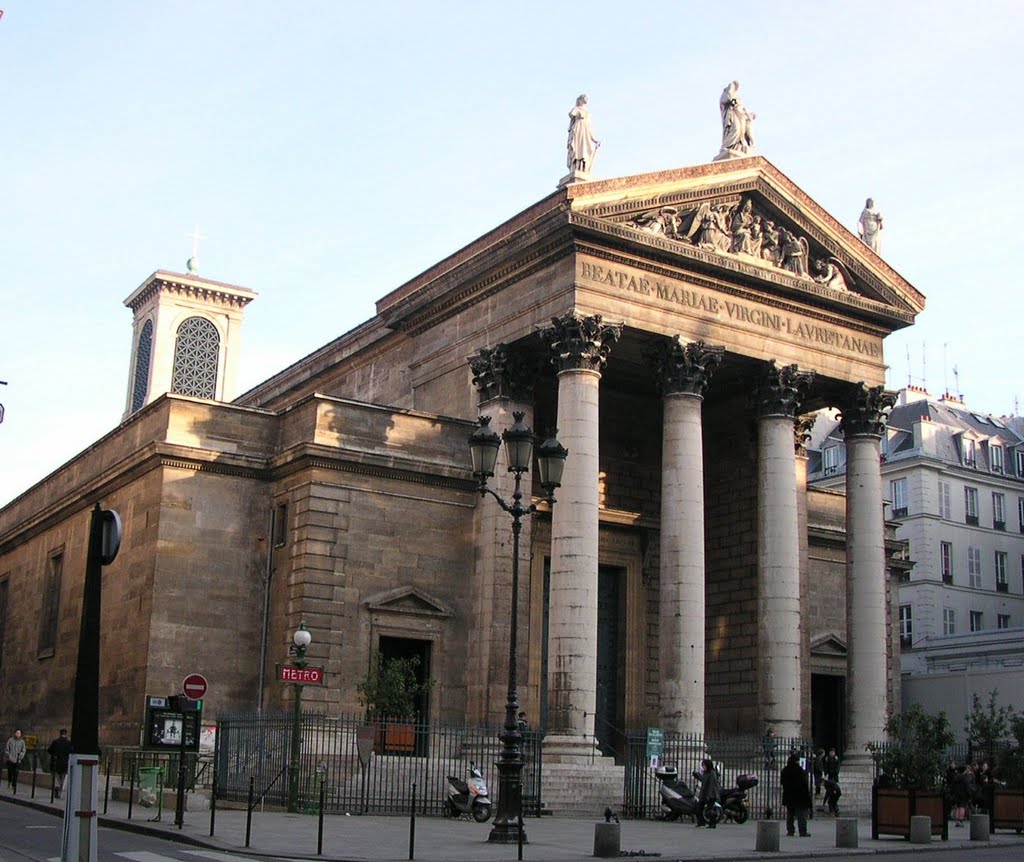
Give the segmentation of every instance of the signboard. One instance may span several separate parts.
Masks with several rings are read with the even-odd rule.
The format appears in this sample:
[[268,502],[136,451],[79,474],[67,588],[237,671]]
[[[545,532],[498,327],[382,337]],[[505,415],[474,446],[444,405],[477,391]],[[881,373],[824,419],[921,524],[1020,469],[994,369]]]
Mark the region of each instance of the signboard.
[[207,679],[202,675],[198,673],[192,673],[185,677],[182,684],[182,693],[190,699],[197,700],[204,698],[206,696],[209,687]]
[[664,731],[660,728],[647,728],[646,752],[648,759],[659,758],[663,755],[664,743]]
[[324,669],[321,667],[308,667],[302,668],[292,665],[278,665],[278,677],[279,681],[308,685],[323,685],[324,679]]
[[197,710],[183,713],[169,708],[169,698],[146,696],[146,717],[144,747],[150,749],[160,749],[181,748],[183,734],[186,751],[198,751],[199,747],[201,719],[201,701]]

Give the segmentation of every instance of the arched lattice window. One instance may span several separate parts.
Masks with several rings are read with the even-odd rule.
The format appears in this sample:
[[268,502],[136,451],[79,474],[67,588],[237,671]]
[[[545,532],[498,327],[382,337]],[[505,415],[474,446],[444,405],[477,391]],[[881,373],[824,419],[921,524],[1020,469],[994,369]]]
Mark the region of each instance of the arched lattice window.
[[147,392],[152,352],[153,328],[152,321],[147,320],[140,335],[137,346],[131,412],[137,411],[144,405]]
[[209,320],[199,317],[191,317],[182,322],[177,332],[170,392],[204,398],[215,398],[219,355],[219,334],[216,328]]

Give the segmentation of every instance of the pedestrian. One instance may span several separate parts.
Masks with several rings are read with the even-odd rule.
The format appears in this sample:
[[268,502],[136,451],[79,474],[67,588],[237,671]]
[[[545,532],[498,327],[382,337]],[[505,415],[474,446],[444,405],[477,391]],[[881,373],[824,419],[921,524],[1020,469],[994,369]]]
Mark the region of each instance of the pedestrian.
[[716,806],[720,807],[721,782],[717,771],[712,760],[707,758],[702,761],[702,773],[694,773],[700,785],[696,815],[697,820],[696,826],[706,826],[712,829],[716,828],[719,816]]
[[527,715],[525,711],[520,711],[518,714],[518,729],[521,734],[527,733],[529,728],[527,719]]
[[838,803],[842,793],[840,786],[837,782],[831,779],[824,778],[822,783],[825,792],[823,802],[823,808],[826,808],[835,817],[839,817]]
[[976,792],[977,785],[974,772],[969,763],[964,765],[951,783],[952,809],[953,818],[956,827],[963,827],[965,820],[969,814]]
[[823,766],[824,776],[829,778],[834,781],[838,782],[839,778],[840,760],[834,747],[831,747],[823,762]]
[[771,769],[775,768],[777,743],[775,732],[772,727],[767,727],[762,744],[763,748],[764,762],[765,769]]
[[19,767],[26,754],[26,745],[20,729],[16,729],[13,736],[8,739],[5,748],[5,757],[8,783],[13,793],[16,794]]
[[800,837],[810,837],[807,828],[807,818],[812,802],[807,773],[800,765],[797,753],[792,753],[789,757],[786,766],[782,769],[780,777],[782,789],[782,801],[786,808],[787,814],[787,835],[791,837],[795,835],[794,820],[799,828]]
[[59,736],[52,741],[47,750],[50,757],[50,768],[54,791],[54,798],[59,798],[64,787],[68,770],[71,747],[67,729],[63,728],[59,732]]
[[815,797],[821,796],[822,783],[824,775],[824,768],[823,764],[824,760],[825,752],[823,748],[818,748],[814,754],[812,764],[812,770],[815,792]]

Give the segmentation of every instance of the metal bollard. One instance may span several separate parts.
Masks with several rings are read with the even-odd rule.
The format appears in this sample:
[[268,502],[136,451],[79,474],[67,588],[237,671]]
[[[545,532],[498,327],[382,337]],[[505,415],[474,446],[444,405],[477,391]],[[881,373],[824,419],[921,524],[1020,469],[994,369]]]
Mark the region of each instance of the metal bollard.
[[409,844],[409,850],[408,859],[413,861],[414,857],[415,833],[415,818],[416,796],[416,781],[411,784],[412,793],[412,797],[410,819]]
[[108,810],[108,805],[110,790],[110,776],[111,762],[108,757],[106,764],[106,768],[104,798],[103,814],[106,815]]
[[969,836],[971,841],[990,841],[990,818],[988,814],[972,814],[970,817],[970,827]]
[[859,846],[858,823],[857,818],[837,818],[835,822],[835,846],[838,848],[856,848]]
[[317,856],[322,855],[323,839],[324,811],[325,805],[325,792],[326,784],[325,777],[321,774],[319,801],[318,832],[317,851]]
[[522,862],[523,858],[523,851],[524,831],[522,810],[519,811],[518,818],[518,833],[517,837],[518,853],[517,857],[518,862]]
[[931,830],[932,828],[931,817],[927,815],[915,815],[910,817],[910,834],[909,839],[912,844],[926,844],[931,843],[932,837]]
[[762,852],[778,852],[780,848],[780,825],[778,820],[761,820],[757,822],[755,850]]
[[246,828],[246,835],[245,846],[247,849],[250,845],[252,812],[254,805],[254,777],[250,777],[247,811]]
[[213,838],[215,829],[216,806],[217,794],[217,783],[218,777],[216,767],[213,772],[211,788],[210,813],[210,830],[209,835]]
[[133,760],[130,769],[130,788],[128,802],[127,820],[131,820],[132,818],[133,802],[135,794],[136,774],[137,763]]

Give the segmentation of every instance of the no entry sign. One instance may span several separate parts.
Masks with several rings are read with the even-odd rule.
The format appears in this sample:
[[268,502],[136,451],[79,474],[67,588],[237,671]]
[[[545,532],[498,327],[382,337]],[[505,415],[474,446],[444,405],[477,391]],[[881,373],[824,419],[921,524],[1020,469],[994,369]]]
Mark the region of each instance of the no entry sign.
[[192,673],[185,677],[182,684],[182,693],[187,697],[193,700],[198,700],[202,699],[206,696],[208,689],[208,681],[203,675],[196,673]]

